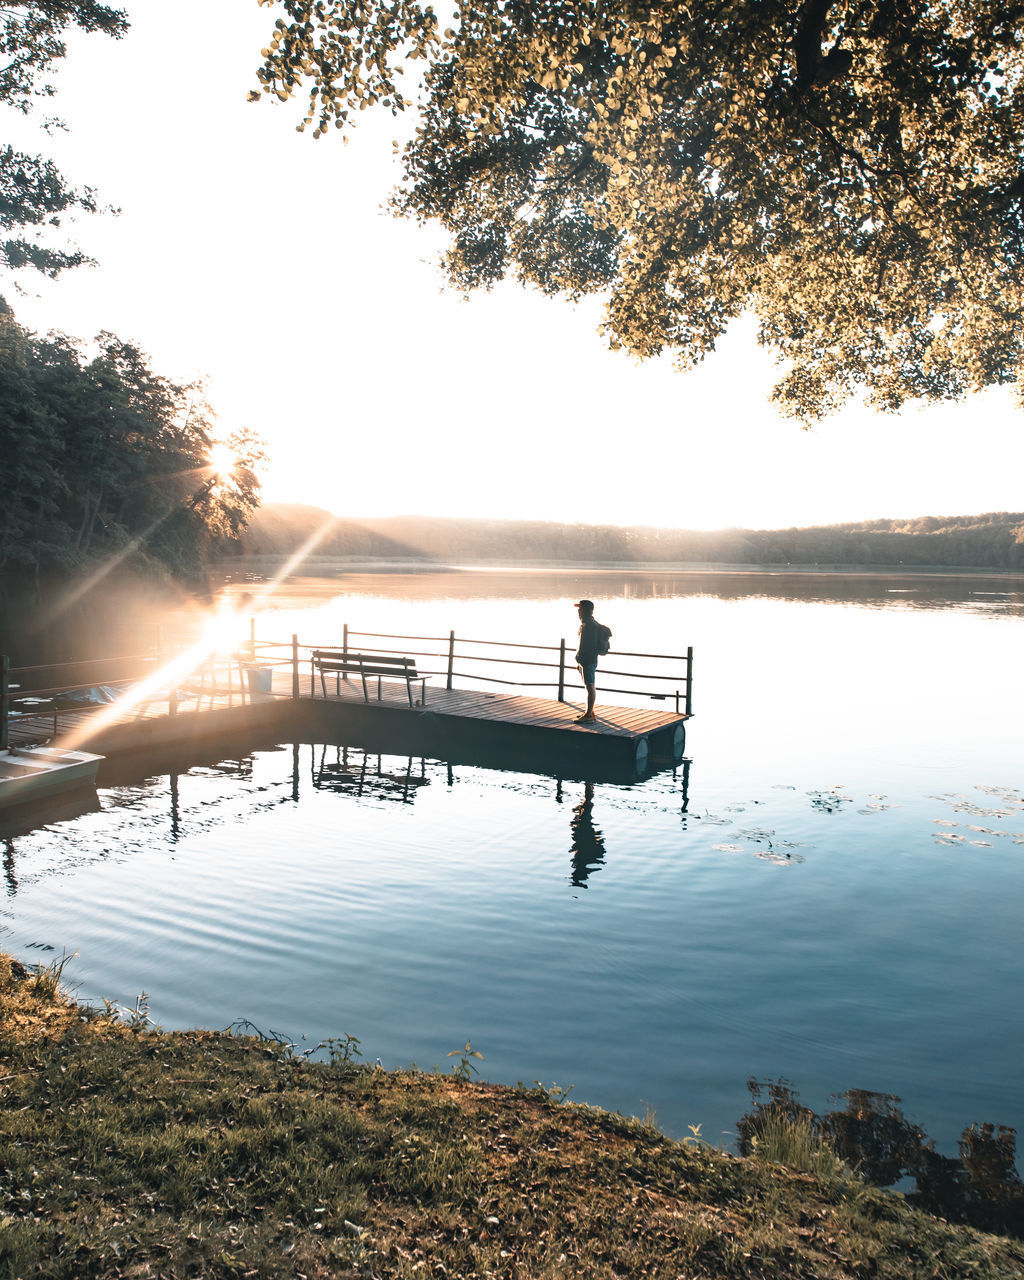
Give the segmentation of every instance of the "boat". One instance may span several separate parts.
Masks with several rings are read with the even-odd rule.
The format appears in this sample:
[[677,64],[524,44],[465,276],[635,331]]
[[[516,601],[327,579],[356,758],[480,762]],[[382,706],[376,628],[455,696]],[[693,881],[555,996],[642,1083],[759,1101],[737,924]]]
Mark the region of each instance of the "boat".
[[97,773],[104,756],[46,746],[12,748],[0,754],[0,810],[37,801],[61,793],[95,787]]

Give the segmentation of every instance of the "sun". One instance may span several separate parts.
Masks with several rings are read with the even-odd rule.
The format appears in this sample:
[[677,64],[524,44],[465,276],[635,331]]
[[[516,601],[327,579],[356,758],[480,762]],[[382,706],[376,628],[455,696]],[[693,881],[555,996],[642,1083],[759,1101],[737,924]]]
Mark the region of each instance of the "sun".
[[237,463],[237,455],[231,447],[224,443],[219,442],[212,445],[209,452],[209,467],[218,478],[223,478],[233,470]]

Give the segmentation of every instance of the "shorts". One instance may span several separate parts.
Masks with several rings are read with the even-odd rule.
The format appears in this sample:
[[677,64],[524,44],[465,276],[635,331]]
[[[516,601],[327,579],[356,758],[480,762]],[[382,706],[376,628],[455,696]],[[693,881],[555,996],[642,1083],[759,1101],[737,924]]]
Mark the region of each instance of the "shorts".
[[597,665],[596,661],[591,663],[580,663],[579,665],[582,672],[584,684],[593,686],[596,682],[596,675]]

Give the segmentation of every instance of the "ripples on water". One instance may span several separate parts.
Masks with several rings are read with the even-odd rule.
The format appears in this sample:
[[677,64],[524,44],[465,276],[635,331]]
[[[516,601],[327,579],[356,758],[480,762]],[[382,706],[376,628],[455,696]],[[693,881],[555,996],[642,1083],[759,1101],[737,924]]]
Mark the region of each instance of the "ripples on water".
[[[575,1085],[574,1098],[638,1114],[650,1107],[672,1134],[699,1123],[710,1140],[728,1142],[745,1105],[747,1077],[792,1079],[816,1110],[849,1088],[900,1095],[905,1113],[948,1149],[973,1120],[1021,1126],[1016,1076],[1022,1052],[1020,918],[1024,872],[1024,781],[1019,750],[1021,619],[994,601],[932,600],[933,611],[868,602],[736,597],[724,590],[698,598],[620,596],[602,607],[625,648],[693,643],[697,651],[697,718],[690,732],[691,764],[627,787],[291,743],[100,791],[101,810],[6,840],[0,945],[29,961],[76,951],[71,971],[83,998],[131,1003],[143,989],[164,1026],[226,1025],[241,1017],[303,1043],[351,1032],[372,1060],[447,1067],[446,1054],[471,1038],[489,1078]],[[564,625],[565,604],[595,580],[564,577],[558,598],[471,599],[464,620],[452,595],[422,599],[425,632],[442,623],[528,640]],[[411,603],[378,583],[357,598],[330,584],[260,622],[278,629],[310,610],[302,628],[334,635],[342,619],[387,628]]]

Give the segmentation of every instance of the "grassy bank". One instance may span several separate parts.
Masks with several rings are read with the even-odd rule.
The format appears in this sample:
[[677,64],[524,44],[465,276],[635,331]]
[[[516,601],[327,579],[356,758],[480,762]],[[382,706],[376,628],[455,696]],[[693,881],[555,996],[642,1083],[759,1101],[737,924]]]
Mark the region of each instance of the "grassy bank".
[[539,1090],[507,1089],[419,1071],[386,1072],[344,1061],[313,1063],[258,1040],[208,1032],[166,1034],[127,1025],[64,999],[51,972],[32,974],[0,954],[0,1276],[129,1277],[506,1277],[510,1280],[624,1277],[1011,1277],[1024,1277],[1024,1245],[931,1219],[894,1196],[865,1186],[826,1159],[814,1175],[667,1139],[649,1124],[570,1104],[560,1105]]

